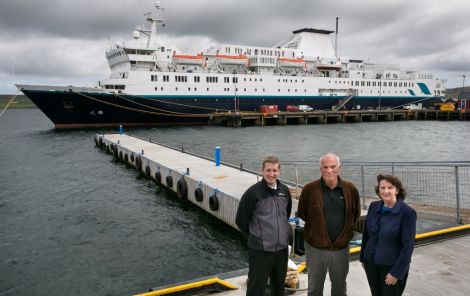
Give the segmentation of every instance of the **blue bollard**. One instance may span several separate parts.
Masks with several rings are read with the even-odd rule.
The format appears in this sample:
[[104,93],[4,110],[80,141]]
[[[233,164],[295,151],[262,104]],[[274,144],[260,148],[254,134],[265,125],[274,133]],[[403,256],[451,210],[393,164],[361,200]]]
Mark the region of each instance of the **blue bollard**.
[[221,156],[221,150],[219,146],[215,147],[215,160],[216,166],[220,166]]
[[121,135],[123,135],[123,128],[121,124],[119,127],[120,136]]

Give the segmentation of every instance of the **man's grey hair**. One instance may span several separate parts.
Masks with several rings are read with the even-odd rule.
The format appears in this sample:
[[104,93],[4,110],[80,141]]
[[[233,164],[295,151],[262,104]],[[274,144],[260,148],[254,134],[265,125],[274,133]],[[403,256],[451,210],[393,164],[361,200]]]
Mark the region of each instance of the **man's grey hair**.
[[329,157],[334,157],[336,160],[338,164],[339,167],[340,165],[340,160],[339,156],[333,153],[327,153],[321,156],[319,162],[321,167],[321,164],[324,158]]

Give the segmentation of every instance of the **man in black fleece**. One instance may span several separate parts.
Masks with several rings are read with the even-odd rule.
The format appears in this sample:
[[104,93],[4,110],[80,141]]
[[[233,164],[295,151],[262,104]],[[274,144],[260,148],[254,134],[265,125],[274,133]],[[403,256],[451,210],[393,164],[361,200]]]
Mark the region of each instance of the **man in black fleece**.
[[262,171],[263,179],[248,189],[243,195],[240,201],[236,217],[236,223],[241,232],[248,237],[247,243],[249,254],[249,266],[247,296],[264,296],[268,278],[270,279],[271,296],[284,296],[284,285],[287,269],[290,226],[287,221],[291,214],[292,200],[288,187],[280,182],[279,178],[280,168],[279,158],[272,156],[268,156],[263,160]]

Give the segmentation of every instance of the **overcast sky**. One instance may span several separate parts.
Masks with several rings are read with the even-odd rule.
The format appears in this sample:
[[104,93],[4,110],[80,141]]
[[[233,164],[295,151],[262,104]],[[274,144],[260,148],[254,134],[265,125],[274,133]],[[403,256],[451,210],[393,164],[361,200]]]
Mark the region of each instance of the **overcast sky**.
[[[175,45],[183,52],[199,52],[214,44],[225,43],[255,46],[272,46],[289,36],[292,31],[302,28],[335,29],[335,18],[340,17],[339,28],[338,55],[347,57],[367,60],[377,63],[399,64],[405,69],[419,69],[435,72],[440,78],[447,79],[446,88],[462,86],[464,74],[468,77],[465,84],[470,85],[470,1],[459,0],[247,0],[159,0],[165,10],[163,15],[166,25],[160,32],[163,39]],[[109,41],[129,40],[136,25],[145,23],[142,14],[153,10],[153,0],[0,0],[0,93],[15,93],[14,83],[90,85],[110,74],[104,52]]]

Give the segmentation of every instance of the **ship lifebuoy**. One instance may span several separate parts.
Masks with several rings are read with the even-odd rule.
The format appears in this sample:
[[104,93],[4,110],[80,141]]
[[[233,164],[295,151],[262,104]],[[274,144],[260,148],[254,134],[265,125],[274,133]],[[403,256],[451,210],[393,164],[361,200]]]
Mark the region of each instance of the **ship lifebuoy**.
[[151,173],[151,170],[149,165],[148,164],[145,168],[145,172],[148,177],[150,177]]
[[129,161],[129,157],[127,153],[125,154],[124,155],[124,159],[126,163]]
[[172,188],[173,186],[173,179],[171,175],[169,175],[166,177],[166,181],[167,187]]
[[188,187],[186,181],[183,179],[179,179],[177,183],[177,194],[178,198],[182,200],[187,199],[188,193]]
[[162,177],[160,172],[159,171],[155,173],[155,181],[156,185],[161,185]]
[[136,165],[139,172],[142,170],[142,161],[140,156],[137,156],[136,159]]
[[197,188],[195,191],[195,200],[198,202],[202,202],[203,200],[203,192],[201,188]]
[[209,197],[209,206],[212,211],[216,211],[219,209],[219,205],[218,196],[217,198],[216,194],[214,194]]
[[130,158],[131,162],[134,163],[134,160],[135,158],[133,153],[131,153]]

